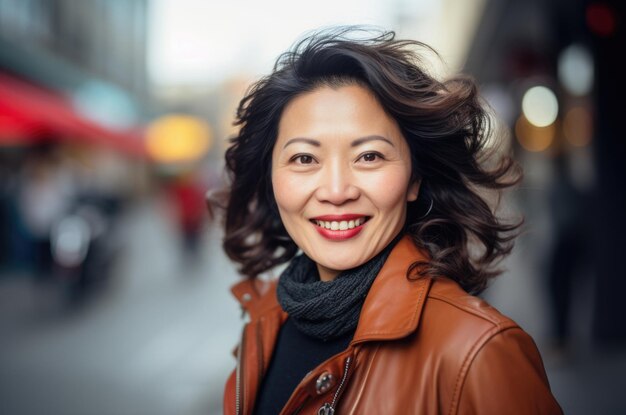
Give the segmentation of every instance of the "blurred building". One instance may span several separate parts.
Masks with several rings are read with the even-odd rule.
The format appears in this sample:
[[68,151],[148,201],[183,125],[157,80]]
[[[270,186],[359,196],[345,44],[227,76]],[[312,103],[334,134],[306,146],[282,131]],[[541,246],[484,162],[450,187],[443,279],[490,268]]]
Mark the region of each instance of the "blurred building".
[[[13,94],[25,97],[23,106],[32,109],[20,112],[35,113],[40,103],[54,100],[59,96],[66,103],[57,105],[67,109],[67,113],[75,113],[77,117],[104,129],[103,133],[128,133],[142,123],[148,101],[148,85],[146,72],[147,0],[119,1],[110,2],[98,0],[80,2],[69,0],[30,0],[24,1],[0,0],[0,75],[5,74],[2,83],[8,91],[3,91],[5,95]],[[110,137],[111,141],[124,141],[123,137]],[[34,118],[45,118],[45,114],[33,114]],[[86,135],[82,132],[71,131],[72,135]],[[57,118],[68,118],[58,113]],[[131,147],[138,143],[129,142]]]
[[[625,7],[622,1],[562,0],[547,2],[539,0],[488,0],[469,52],[465,70],[478,78],[488,99],[510,132],[516,157],[525,164],[526,184],[520,192],[527,203],[538,204],[533,211],[538,215],[550,214],[551,241],[543,245],[551,257],[546,260],[546,278],[551,286],[553,306],[561,332],[581,322],[568,320],[567,313],[589,307],[592,324],[590,332],[596,344],[610,345],[626,343],[626,322],[621,304],[626,284],[621,264],[626,228],[626,193],[622,190],[625,172],[626,143],[620,131],[626,88],[621,78],[625,68],[618,56],[626,48]],[[532,87],[540,87],[545,97],[525,106],[523,101]],[[532,121],[527,111],[539,112],[541,116],[554,111],[554,118],[543,124]],[[589,303],[574,303],[571,298],[572,289],[578,289],[585,298],[593,297]],[[585,275],[582,280],[574,277],[582,271]]]
[[[0,265],[18,266],[33,264],[33,241],[45,241],[49,236],[51,226],[88,194],[122,205],[147,187],[149,178],[143,131],[150,107],[146,65],[147,19],[148,0],[115,1],[97,0],[0,0],[0,225],[0,247],[5,248]],[[63,185],[62,209],[41,209],[46,219],[37,231],[29,224],[38,213],[28,211],[27,195],[37,198],[60,193],[52,190],[56,183]]]
[[76,69],[120,86],[135,95],[145,97],[147,92],[146,69],[147,0],[114,1],[100,0],[77,1],[73,0],[0,0],[0,39],[2,43],[2,65],[28,76],[64,87],[80,82],[80,79],[68,80],[68,74],[58,73],[48,73],[50,68],[34,65],[32,56],[53,61],[63,60],[73,65]]

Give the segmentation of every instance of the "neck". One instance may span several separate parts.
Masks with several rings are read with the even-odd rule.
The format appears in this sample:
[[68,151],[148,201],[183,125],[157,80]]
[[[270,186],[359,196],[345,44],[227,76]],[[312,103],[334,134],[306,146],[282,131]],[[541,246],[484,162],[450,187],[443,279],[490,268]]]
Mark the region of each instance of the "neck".
[[330,282],[336,279],[336,277],[342,272],[338,270],[333,270],[326,267],[318,263],[316,264],[319,275],[321,281],[326,282]]

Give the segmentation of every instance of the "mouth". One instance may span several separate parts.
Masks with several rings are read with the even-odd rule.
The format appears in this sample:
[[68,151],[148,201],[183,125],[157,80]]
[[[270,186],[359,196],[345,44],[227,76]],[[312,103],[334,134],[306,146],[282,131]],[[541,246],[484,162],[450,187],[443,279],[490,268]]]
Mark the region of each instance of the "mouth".
[[333,241],[341,241],[350,239],[357,236],[363,229],[366,222],[370,220],[372,216],[368,216],[360,214],[344,214],[342,215],[327,215],[311,218],[310,221],[312,223],[319,234],[326,239]]
[[371,218],[367,216],[353,215],[346,215],[340,218],[323,217],[315,218],[310,220],[312,223],[320,228],[333,231],[342,231],[349,230],[357,228],[367,222]]

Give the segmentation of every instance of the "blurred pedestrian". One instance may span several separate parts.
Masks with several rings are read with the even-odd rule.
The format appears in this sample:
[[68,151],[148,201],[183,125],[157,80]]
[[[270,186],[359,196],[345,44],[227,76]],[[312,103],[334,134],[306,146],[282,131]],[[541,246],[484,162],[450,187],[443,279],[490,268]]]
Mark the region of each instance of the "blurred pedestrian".
[[40,148],[36,148],[27,161],[21,174],[18,201],[19,212],[28,234],[30,242],[30,261],[36,274],[40,278],[46,278],[50,276],[52,265],[52,256],[50,239],[52,228],[67,210],[73,195],[73,187],[71,177],[56,160],[53,148],[47,144]]
[[[592,248],[591,240],[592,236],[589,219],[585,214],[593,208],[588,192],[581,185],[577,185],[569,171],[568,164],[568,154],[562,149],[553,160],[553,165],[555,172],[549,195],[551,215],[551,223],[553,227],[554,237],[548,265],[549,294],[553,319],[552,332],[555,350],[560,353],[566,352],[570,342],[571,332],[572,300],[575,294],[575,282],[581,273],[591,274]],[[590,300],[583,304],[578,304],[578,308],[592,304]]]
[[[497,218],[484,197],[485,189],[501,190],[515,183],[515,163],[507,157],[492,171],[482,165],[489,126],[473,81],[461,76],[441,83],[426,73],[418,50],[430,50],[419,42],[396,40],[392,31],[361,39],[364,33],[350,27],[313,34],[280,57],[272,73],[255,84],[239,105],[237,123],[241,128],[225,155],[232,182],[227,196],[224,247],[229,257],[241,265],[240,272],[248,278],[231,289],[249,315],[237,352],[237,367],[226,383],[224,406],[225,414],[359,413],[376,414],[558,414],[562,412],[550,391],[541,357],[532,339],[516,324],[476,296],[498,272],[491,265],[510,252],[518,224],[506,224]],[[256,277],[286,261],[288,265],[276,281],[264,281]]]
[[205,210],[205,190],[198,181],[193,173],[187,173],[176,179],[170,187],[170,193],[175,205],[176,211],[176,219],[178,227],[182,237],[183,251],[190,258],[194,260],[197,259],[199,243],[202,234],[203,226],[208,216]]

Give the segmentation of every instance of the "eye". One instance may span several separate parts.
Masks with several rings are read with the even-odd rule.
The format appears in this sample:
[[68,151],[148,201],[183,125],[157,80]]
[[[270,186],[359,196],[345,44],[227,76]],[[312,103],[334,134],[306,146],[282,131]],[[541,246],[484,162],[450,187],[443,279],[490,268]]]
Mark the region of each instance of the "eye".
[[295,164],[306,165],[311,164],[315,161],[314,160],[312,156],[307,154],[298,154],[291,158],[291,161],[297,163]]
[[368,152],[363,154],[358,158],[361,160],[368,163],[376,162],[376,161],[384,159],[384,158],[381,153],[375,152]]

